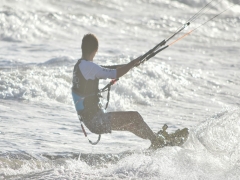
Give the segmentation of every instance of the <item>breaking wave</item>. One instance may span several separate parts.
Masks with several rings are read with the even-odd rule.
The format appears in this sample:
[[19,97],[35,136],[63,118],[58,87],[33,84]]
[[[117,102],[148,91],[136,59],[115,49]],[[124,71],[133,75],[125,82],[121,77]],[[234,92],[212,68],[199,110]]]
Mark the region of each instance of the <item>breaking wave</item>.
[[160,179],[212,179],[228,179],[232,180],[237,179],[240,172],[240,158],[239,154],[240,150],[240,128],[239,124],[240,114],[240,110],[236,109],[231,111],[220,113],[207,120],[191,131],[190,136],[186,143],[181,147],[166,147],[153,152],[149,151],[128,151],[117,154],[92,154],[70,153],[62,153],[33,155],[27,154],[13,154],[5,153],[0,154],[1,162],[0,166],[3,178],[15,179],[19,178],[30,179],[44,178],[45,179],[66,179],[70,178],[75,179],[83,178],[94,179],[98,178],[111,179]]

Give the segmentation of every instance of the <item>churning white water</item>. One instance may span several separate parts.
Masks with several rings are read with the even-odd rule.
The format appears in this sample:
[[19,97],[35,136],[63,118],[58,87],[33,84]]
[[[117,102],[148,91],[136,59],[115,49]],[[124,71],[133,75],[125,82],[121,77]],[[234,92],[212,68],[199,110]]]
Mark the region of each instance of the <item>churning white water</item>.
[[[81,130],[71,97],[72,68],[81,54],[81,39],[85,33],[93,33],[99,38],[100,47],[95,60],[98,64],[105,65],[126,63],[146,52],[156,44],[172,35],[176,30],[211,0],[174,0],[139,0],[135,1],[117,0],[108,1],[80,0],[1,0],[0,5],[0,144],[0,179],[205,179],[222,179],[238,180],[240,176],[240,90],[240,61],[240,0],[214,0],[204,12],[185,30],[178,37],[192,30],[229,7],[232,7],[213,20],[199,28],[190,35],[163,51],[143,65],[134,69],[113,86],[108,111],[127,110],[138,110],[149,126],[156,132],[161,129],[163,124],[168,124],[170,132],[180,128],[186,127],[190,129],[190,134],[186,143],[181,147],[166,147],[153,152],[146,151],[151,142],[139,138],[128,132],[115,132],[103,136],[99,144],[95,146],[90,145]],[[100,81],[101,88],[110,81]],[[94,140],[98,137],[89,133],[90,138]]]

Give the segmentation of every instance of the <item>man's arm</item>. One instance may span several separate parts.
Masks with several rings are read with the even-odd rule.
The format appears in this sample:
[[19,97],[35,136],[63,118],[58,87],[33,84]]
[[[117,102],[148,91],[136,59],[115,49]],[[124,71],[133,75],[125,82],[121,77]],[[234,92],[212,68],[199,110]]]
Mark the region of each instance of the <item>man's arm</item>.
[[127,64],[123,65],[120,67],[115,70],[117,70],[117,74],[116,79],[120,78],[122,76],[128,72],[128,71],[134,67],[139,64],[140,58],[142,56],[138,57],[139,58],[135,59]]
[[127,64],[120,64],[122,65],[117,65],[105,66],[101,65],[101,67],[111,69],[116,69],[125,65]]
[[[96,75],[97,78],[100,79],[107,79],[105,78],[117,79],[124,75],[125,74],[132,68],[138,65],[139,63],[140,57],[138,58],[133,60],[127,64],[116,65],[110,66],[100,66],[101,68],[105,68],[105,70],[103,69],[100,70]],[[116,69],[115,77],[112,77],[114,69],[115,71]]]

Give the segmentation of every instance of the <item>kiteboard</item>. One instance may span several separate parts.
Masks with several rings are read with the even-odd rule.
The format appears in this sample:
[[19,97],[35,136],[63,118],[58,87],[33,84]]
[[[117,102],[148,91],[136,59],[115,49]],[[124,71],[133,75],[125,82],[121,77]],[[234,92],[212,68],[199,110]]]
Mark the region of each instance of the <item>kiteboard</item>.
[[168,127],[165,123],[162,128],[157,134],[157,138],[156,143],[152,143],[152,144],[149,148],[150,150],[154,150],[165,147],[166,146],[180,146],[184,144],[187,141],[189,133],[188,128],[179,129],[172,133],[169,133],[166,131]]

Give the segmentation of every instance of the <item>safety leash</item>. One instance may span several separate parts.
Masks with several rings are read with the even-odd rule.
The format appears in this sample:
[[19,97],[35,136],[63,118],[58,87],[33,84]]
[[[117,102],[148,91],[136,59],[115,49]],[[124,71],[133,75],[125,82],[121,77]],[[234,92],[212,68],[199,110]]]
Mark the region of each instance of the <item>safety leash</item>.
[[98,135],[98,140],[96,142],[92,142],[88,137],[86,132],[82,121],[82,118],[79,114],[78,117],[79,118],[82,130],[85,136],[88,140],[90,144],[95,145],[99,143],[97,142],[99,142],[101,138],[101,134]]

